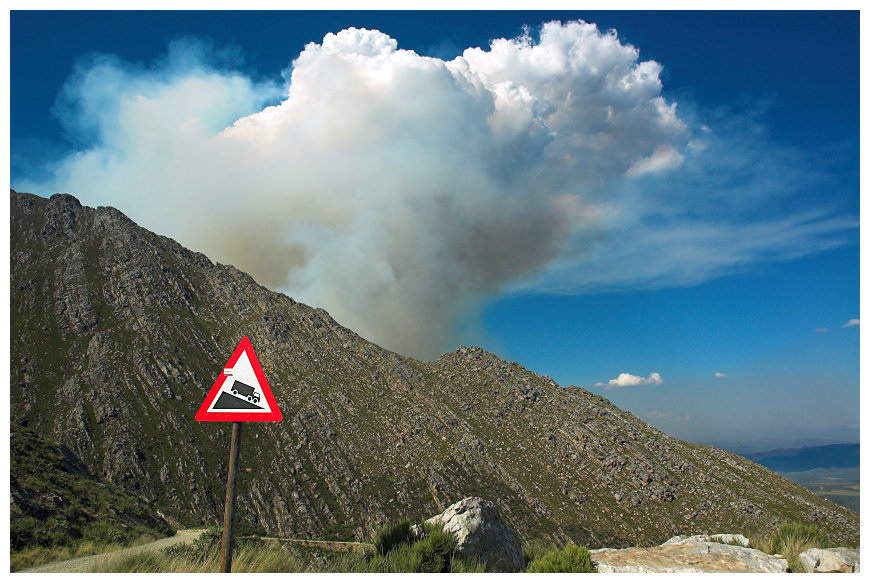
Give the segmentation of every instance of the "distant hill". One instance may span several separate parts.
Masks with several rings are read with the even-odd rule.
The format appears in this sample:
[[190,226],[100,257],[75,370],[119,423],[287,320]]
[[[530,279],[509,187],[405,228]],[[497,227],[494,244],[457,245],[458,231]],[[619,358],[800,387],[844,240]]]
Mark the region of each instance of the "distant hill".
[[746,458],[777,472],[794,472],[811,470],[817,468],[841,468],[858,467],[860,463],[859,444],[833,444],[822,446],[773,450],[748,454],[743,454]]
[[[183,525],[219,524],[223,513],[230,423],[198,423],[193,416],[241,338],[249,336],[285,420],[279,423],[246,423],[242,436],[237,515],[242,527],[280,536],[341,540],[368,539],[377,525],[404,515],[413,520],[434,515],[461,498],[476,495],[492,501],[523,540],[571,541],[594,547],[658,544],[677,534],[708,532],[759,533],[787,520],[818,521],[840,542],[858,542],[858,517],[750,461],[716,448],[687,443],[666,435],[600,396],[575,386],[563,386],[479,348],[461,348],[424,363],[385,350],[340,325],[326,313],[258,285],[249,275],[141,228],[115,208],[87,208],[71,195],[45,197],[10,193],[10,415],[12,423],[69,454],[84,474]],[[34,465],[23,447],[12,450],[12,479],[24,488]]]

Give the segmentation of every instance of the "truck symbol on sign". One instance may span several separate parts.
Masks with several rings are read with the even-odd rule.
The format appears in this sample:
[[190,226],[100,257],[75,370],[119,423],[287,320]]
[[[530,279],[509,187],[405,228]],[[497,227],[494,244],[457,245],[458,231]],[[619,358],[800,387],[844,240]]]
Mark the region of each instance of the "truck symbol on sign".
[[258,403],[260,398],[256,388],[236,380],[234,380],[231,390],[233,395],[241,395],[251,402]]

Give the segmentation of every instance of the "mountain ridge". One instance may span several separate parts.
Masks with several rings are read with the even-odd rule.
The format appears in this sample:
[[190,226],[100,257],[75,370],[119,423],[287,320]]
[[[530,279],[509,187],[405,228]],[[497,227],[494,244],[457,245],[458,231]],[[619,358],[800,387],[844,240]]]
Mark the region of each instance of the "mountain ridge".
[[860,460],[860,445],[856,443],[840,443],[821,446],[794,448],[784,448],[746,454],[742,456],[777,472],[793,472],[804,471],[819,468],[829,468],[858,467]]
[[228,443],[227,424],[194,422],[193,416],[241,336],[250,337],[285,419],[280,423],[249,424],[243,433],[238,518],[249,527],[284,536],[365,540],[376,526],[401,514],[414,519],[434,515],[458,499],[477,494],[496,503],[505,520],[524,537],[597,546],[659,543],[674,535],[701,530],[763,532],[786,520],[822,521],[836,539],[858,541],[857,516],[736,455],[672,438],[581,387],[565,387],[476,347],[463,347],[425,363],[384,350],[334,321],[327,313],[260,286],[250,276],[139,227],[116,208],[87,208],[70,194],[45,198],[11,191],[11,333],[11,418],[70,448],[93,475],[140,498],[178,522],[216,524],[222,514]]

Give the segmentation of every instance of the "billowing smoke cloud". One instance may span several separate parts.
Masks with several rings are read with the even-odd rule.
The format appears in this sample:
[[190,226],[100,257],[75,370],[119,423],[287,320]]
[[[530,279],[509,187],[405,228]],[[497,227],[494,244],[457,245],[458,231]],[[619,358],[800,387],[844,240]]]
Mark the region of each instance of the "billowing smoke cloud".
[[[765,254],[799,254],[826,235],[853,225],[814,213],[776,217],[767,239],[756,236],[768,223],[744,224],[739,247],[727,238],[720,213],[706,212],[691,193],[682,192],[665,206],[659,177],[687,171],[689,189],[706,153],[724,149],[706,128],[695,130],[677,116],[676,104],[663,98],[659,63],[639,60],[638,51],[587,22],[543,24],[538,37],[493,40],[488,51],[473,47],[449,62],[398,49],[397,41],[378,31],[348,29],[308,45],[288,69],[286,87],[259,82],[221,65],[195,44],[175,42],[164,60],[144,70],[101,55],[82,62],[64,89],[58,108],[67,127],[84,145],[62,161],[48,183],[21,183],[18,188],[44,193],[71,191],[87,203],[115,205],[147,227],[251,273],[261,283],[328,310],[338,321],[389,348],[426,359],[449,347],[458,324],[484,300],[502,291],[524,287],[561,293],[654,282],[694,283]],[[654,263],[641,260],[649,244],[664,249]],[[699,241],[699,257],[690,257],[692,242]],[[691,219],[681,210],[693,203]],[[663,222],[651,226],[651,212]]]

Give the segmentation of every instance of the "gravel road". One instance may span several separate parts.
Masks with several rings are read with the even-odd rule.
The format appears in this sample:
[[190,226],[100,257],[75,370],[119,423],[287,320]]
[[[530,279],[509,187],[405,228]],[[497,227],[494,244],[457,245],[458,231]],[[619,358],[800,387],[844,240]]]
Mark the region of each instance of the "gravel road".
[[92,567],[100,561],[117,558],[125,553],[136,553],[144,551],[154,550],[180,543],[189,543],[196,539],[203,530],[198,529],[194,530],[181,530],[174,536],[137,546],[100,554],[81,557],[50,563],[27,569],[20,572],[52,572],[56,573],[73,572],[90,572]]

